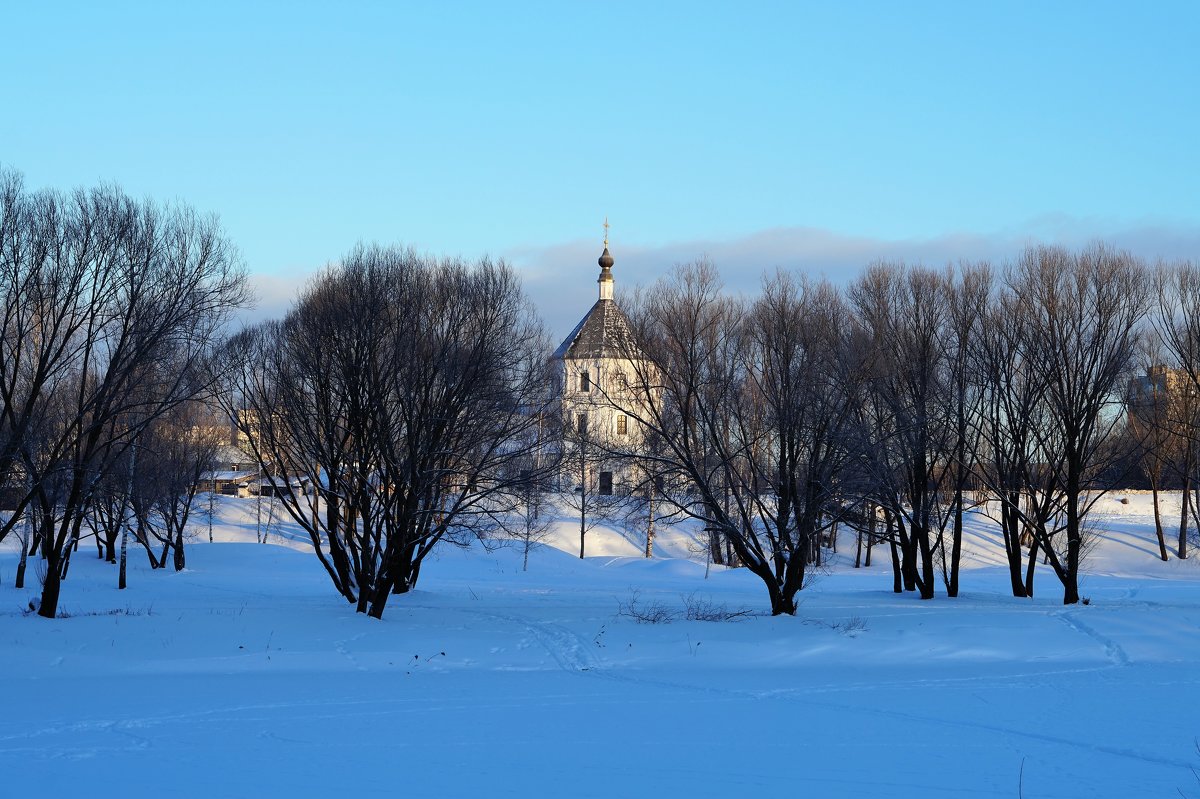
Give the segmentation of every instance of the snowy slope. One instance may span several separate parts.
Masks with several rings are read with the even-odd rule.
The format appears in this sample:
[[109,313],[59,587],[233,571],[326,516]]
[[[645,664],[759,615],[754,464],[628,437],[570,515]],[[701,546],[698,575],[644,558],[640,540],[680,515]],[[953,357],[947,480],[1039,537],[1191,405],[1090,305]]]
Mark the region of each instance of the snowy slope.
[[1091,605],[1063,608],[1053,574],[1040,573],[1038,599],[1013,600],[992,543],[996,530],[983,518],[972,519],[963,598],[926,602],[893,593],[884,548],[871,569],[852,570],[841,559],[806,590],[798,617],[640,624],[618,611],[632,600],[682,612],[689,597],[736,609],[765,607],[761,584],[742,570],[706,572],[690,551],[686,527],[660,538],[660,548],[682,557],[643,560],[634,534],[600,529],[589,534],[589,559],[576,558],[577,531],[564,519],[553,546],[537,550],[524,573],[517,550],[441,549],[423,570],[420,591],[393,600],[382,623],[355,614],[333,591],[318,564],[283,524],[273,524],[268,545],[257,545],[254,501],[222,503],[210,545],[202,521],[186,572],[149,572],[135,554],[128,590],[117,593],[115,569],[82,548],[62,592],[68,618],[46,621],[19,612],[34,591],[12,588],[15,553],[0,554],[0,659],[8,689],[0,724],[0,796],[83,794],[94,796],[431,796],[730,797],[762,794],[812,796],[1018,796],[1076,796],[1200,796],[1196,739],[1200,733],[1200,563],[1156,560],[1149,504],[1132,494],[1129,506],[1104,500],[1101,536],[1083,586]]

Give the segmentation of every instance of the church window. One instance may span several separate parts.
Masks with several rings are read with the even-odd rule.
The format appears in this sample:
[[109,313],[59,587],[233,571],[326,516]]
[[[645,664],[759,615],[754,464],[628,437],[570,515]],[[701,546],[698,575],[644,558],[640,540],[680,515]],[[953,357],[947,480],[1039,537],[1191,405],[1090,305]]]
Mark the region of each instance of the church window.
[[613,491],[613,473],[610,471],[601,471],[599,474],[599,493],[602,495],[612,495]]
[[620,435],[627,435],[627,416],[618,413],[616,422],[617,426],[617,433]]
[[587,414],[581,412],[576,415],[577,428],[579,436],[585,436],[587,433]]
[[591,379],[590,374],[587,370],[580,372],[579,383],[579,390],[582,392],[591,392]]

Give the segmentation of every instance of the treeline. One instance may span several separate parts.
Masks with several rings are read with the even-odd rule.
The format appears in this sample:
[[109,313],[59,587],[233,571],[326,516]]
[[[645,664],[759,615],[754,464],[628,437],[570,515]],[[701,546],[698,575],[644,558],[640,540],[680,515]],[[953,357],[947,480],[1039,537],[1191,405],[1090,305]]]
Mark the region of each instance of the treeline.
[[[939,270],[880,261],[844,289],[783,272],[767,277],[757,298],[733,298],[723,290],[716,268],[705,262],[685,266],[628,302],[627,371],[600,385],[605,401],[636,420],[644,433],[633,447],[610,441],[605,455],[629,460],[661,487],[658,503],[673,515],[694,518],[743,565],[764,580],[773,613],[795,613],[796,597],[830,527],[845,525],[892,550],[895,589],[932,598],[940,582],[949,597],[959,592],[964,512],[982,502],[999,521],[1014,596],[1033,596],[1034,564],[1044,559],[1062,584],[1064,603],[1079,602],[1079,569],[1088,541],[1087,515],[1103,491],[1126,479],[1140,463],[1159,481],[1168,472],[1186,489],[1195,487],[1200,377],[1200,272],[1191,263],[1151,268],[1132,256],[1097,245],[1080,251],[1034,247],[1002,267],[977,262]],[[1188,504],[1185,500],[1177,554],[1185,558]]]
[[0,526],[0,542],[13,534],[20,538],[22,554],[15,582],[23,586],[28,556],[36,554],[42,588],[39,615],[55,617],[61,584],[81,538],[94,534],[100,554],[115,562],[120,548],[120,585],[124,588],[127,539],[130,529],[156,567],[172,556],[175,568],[183,568],[183,535],[201,471],[211,468],[211,424],[202,401],[213,379],[208,354],[231,310],[248,302],[245,276],[237,254],[213,218],[201,217],[185,206],[165,206],[133,199],[111,186],[70,192],[30,191],[16,172],[0,171],[0,311],[4,323],[0,347],[0,474],[8,515]]
[[[528,542],[542,529],[539,495],[555,482],[579,513],[581,543],[598,516],[632,508],[649,524],[687,517],[702,523],[713,545],[762,578],[774,613],[795,613],[797,596],[832,529],[856,529],[862,542],[891,549],[895,591],[958,595],[965,513],[982,502],[999,522],[1014,596],[1033,596],[1036,563],[1048,562],[1068,603],[1079,601],[1079,572],[1088,541],[1088,513],[1102,493],[1143,465],[1151,475],[1195,468],[1196,423],[1185,413],[1200,390],[1200,278],[1190,264],[1153,269],[1127,254],[1096,246],[1080,251],[1033,247],[1007,265],[965,264],[941,270],[877,262],[845,289],[782,272],[766,278],[758,297],[731,297],[708,262],[689,265],[626,301],[619,334],[625,367],[565,376],[511,270],[501,263],[430,259],[399,248],[360,247],[308,286],[286,318],[247,330],[229,341],[222,395],[263,465],[305,480],[277,484],[285,509],[305,531],[337,590],[360,611],[380,616],[390,595],[412,589],[424,559],[438,542],[483,539],[498,531]],[[626,416],[624,435],[564,417],[564,379],[581,380],[594,408]],[[1132,380],[1151,364],[1178,378],[1170,385]],[[322,487],[315,494],[295,488],[306,482]],[[1186,517],[1178,550],[1186,555]]]
[[[186,208],[135,201],[111,186],[65,193],[27,190],[18,175],[0,172],[0,473],[6,509],[0,535],[21,538],[20,584],[30,555],[38,555],[42,616],[55,616],[62,581],[80,541],[93,535],[100,555],[123,565],[130,536],[156,565],[184,566],[184,534],[203,473],[210,470],[223,419],[234,418],[286,512],[305,532],[336,590],[361,612],[381,617],[390,595],[411,590],[436,544],[514,535],[528,545],[545,531],[541,495],[558,481],[580,511],[580,539],[618,496],[647,525],[686,517],[702,522],[712,546],[763,579],[773,613],[789,614],[833,529],[855,529],[860,544],[890,548],[895,591],[958,595],[965,513],[982,502],[999,522],[1014,596],[1033,596],[1036,563],[1049,563],[1068,603],[1079,601],[1079,571],[1088,541],[1088,513],[1102,492],[1140,470],[1153,486],[1185,489],[1176,554],[1186,557],[1200,458],[1200,270],[1188,263],[1150,268],[1127,252],[1031,248],[1001,267],[980,263],[937,269],[876,262],[846,288],[781,271],[765,278],[757,297],[732,297],[707,261],[688,265],[623,302],[626,314],[613,317],[624,366],[585,378],[593,402],[622,418],[615,436],[565,418],[563,363],[551,361],[549,341],[512,268],[501,262],[430,258],[399,247],[360,246],[305,287],[287,316],[223,337],[230,311],[248,302],[244,269],[216,222]],[[1169,557],[1160,518],[1160,554]]]

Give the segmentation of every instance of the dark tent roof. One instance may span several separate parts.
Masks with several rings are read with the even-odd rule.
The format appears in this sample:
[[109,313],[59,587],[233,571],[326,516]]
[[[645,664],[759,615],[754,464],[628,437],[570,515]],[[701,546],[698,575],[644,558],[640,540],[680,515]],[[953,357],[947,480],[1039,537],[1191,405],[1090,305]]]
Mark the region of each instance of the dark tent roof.
[[613,300],[601,298],[596,303],[575,328],[554,352],[554,358],[589,359],[611,357],[627,357],[631,349],[632,334],[628,320]]

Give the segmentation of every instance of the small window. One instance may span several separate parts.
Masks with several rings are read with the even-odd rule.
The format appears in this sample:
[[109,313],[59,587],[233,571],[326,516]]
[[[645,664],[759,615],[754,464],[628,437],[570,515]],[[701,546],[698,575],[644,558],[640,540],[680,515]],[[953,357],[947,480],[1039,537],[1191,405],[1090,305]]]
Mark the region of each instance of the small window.
[[589,371],[583,371],[580,373],[579,386],[579,390],[582,392],[591,392],[591,379]]
[[610,471],[601,471],[599,474],[599,493],[602,495],[612,495],[613,491],[613,473]]
[[622,435],[627,435],[627,416],[618,413],[617,418],[617,434]]
[[583,436],[587,434],[587,414],[581,412],[576,415],[577,429],[579,435]]

